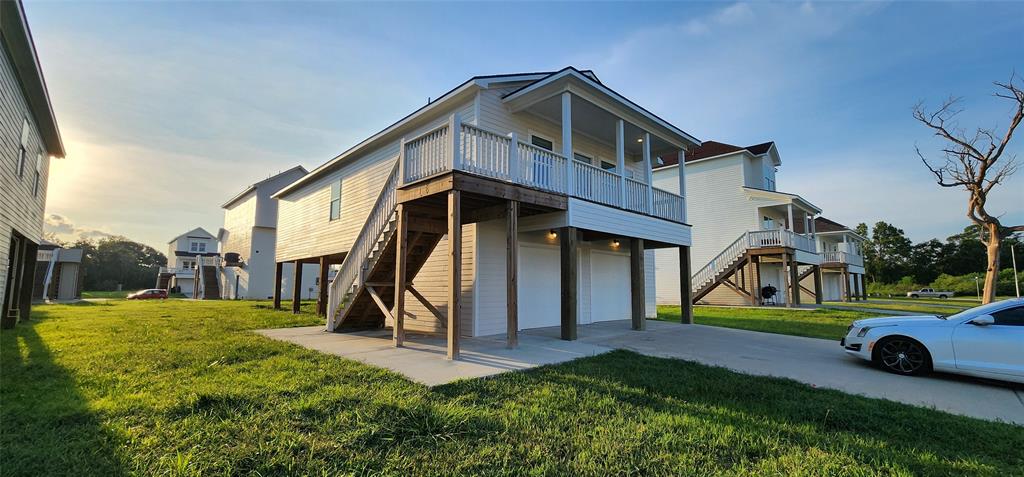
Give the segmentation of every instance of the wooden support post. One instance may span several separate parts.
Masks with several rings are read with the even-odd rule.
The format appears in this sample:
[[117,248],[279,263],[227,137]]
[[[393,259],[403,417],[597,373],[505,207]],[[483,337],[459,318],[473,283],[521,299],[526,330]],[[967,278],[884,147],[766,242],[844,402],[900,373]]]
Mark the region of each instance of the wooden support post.
[[275,310],[280,310],[281,307],[283,272],[283,262],[275,262],[274,288],[273,295],[273,306]]
[[787,269],[790,263],[789,254],[783,253],[781,256],[781,262],[783,270],[783,287],[781,292],[786,301],[786,307],[792,307],[793,305],[792,299],[786,294],[790,294],[791,284],[791,276]]
[[760,306],[762,302],[761,292],[760,269],[760,256],[752,256],[751,259],[754,265],[753,268],[752,280],[755,293],[755,298],[754,300],[755,306]]
[[853,276],[855,288],[855,295],[854,299],[860,302],[862,294],[862,283],[860,277],[863,275],[858,274],[854,274]]
[[800,295],[799,274],[798,263],[795,257],[795,254],[790,254],[790,265],[789,269],[791,288],[791,297],[794,306],[799,306],[801,303]]
[[866,290],[866,287],[865,274],[861,273],[860,276],[861,285],[862,297],[863,300],[868,300],[868,294]]
[[447,234],[448,244],[448,315],[447,338],[447,356],[449,360],[459,359],[459,349],[461,306],[462,237],[461,217],[460,213],[461,205],[461,192],[457,190],[448,191],[448,230]]
[[813,274],[814,286],[815,299],[815,303],[820,305],[823,301],[822,293],[822,279],[821,270],[820,266],[815,265]]
[[646,329],[645,316],[645,285],[644,262],[644,249],[643,240],[638,238],[632,238],[630,244],[631,297],[632,309],[632,329],[641,331]]
[[577,248],[578,242],[577,229],[573,227],[562,227],[560,231],[560,249],[561,323],[561,340],[575,340],[577,336],[578,299],[577,295],[578,279],[578,255]]
[[506,214],[507,226],[506,285],[507,319],[507,348],[515,348],[518,343],[518,226],[519,201],[508,201]]
[[329,265],[328,256],[321,256],[319,262],[318,290],[317,311],[318,316],[326,316],[327,308],[329,283],[327,282],[328,278]]
[[755,277],[757,272],[755,261],[756,256],[748,254],[747,259],[746,271],[745,276],[746,280],[746,284],[750,293],[749,298],[750,306],[757,306],[760,294],[760,290],[755,285],[756,282]]
[[684,324],[693,324],[692,276],[690,258],[690,247],[685,246],[678,247],[679,252],[680,274],[680,294],[681,322]]
[[23,247],[24,251],[22,259],[20,296],[17,298],[20,300],[19,311],[19,322],[25,322],[30,320],[30,316],[32,300],[32,294],[35,282],[36,262],[38,251],[38,245],[26,239]]
[[408,211],[404,204],[398,204],[396,214],[397,219],[396,230],[396,256],[394,292],[393,343],[395,347],[403,347],[405,335],[404,327],[405,307],[405,295],[407,279],[406,272],[408,249],[408,234],[409,220]]
[[292,312],[296,314],[300,313],[302,282],[302,272],[303,264],[301,260],[294,261],[292,300]]
[[841,279],[842,283],[841,286],[842,300],[845,302],[850,302],[850,293],[849,274],[846,268],[844,267],[841,272]]

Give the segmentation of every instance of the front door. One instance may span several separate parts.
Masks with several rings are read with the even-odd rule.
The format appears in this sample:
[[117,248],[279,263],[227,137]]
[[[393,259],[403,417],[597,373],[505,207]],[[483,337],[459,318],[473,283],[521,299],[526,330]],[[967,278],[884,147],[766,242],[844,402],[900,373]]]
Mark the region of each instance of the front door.
[[996,323],[986,326],[981,326],[965,323],[957,326],[954,331],[953,342],[957,368],[967,370],[1018,376],[1024,377],[1024,314],[1024,306],[1019,306],[991,314]]

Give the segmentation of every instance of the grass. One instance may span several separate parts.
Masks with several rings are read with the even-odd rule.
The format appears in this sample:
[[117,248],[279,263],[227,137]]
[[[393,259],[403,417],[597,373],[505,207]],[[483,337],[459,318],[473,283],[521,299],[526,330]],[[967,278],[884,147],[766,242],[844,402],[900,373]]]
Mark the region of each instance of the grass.
[[83,291],[80,296],[84,299],[100,298],[113,299],[121,299],[126,298],[130,291],[125,290],[123,291]]
[[647,357],[624,351],[492,378],[463,381],[431,389],[411,382],[391,372],[264,338],[248,330],[320,323],[313,315],[276,312],[259,302],[167,302],[109,302],[35,307],[32,321],[0,334],[0,474],[5,475],[622,475],[1021,475],[1024,468],[1024,434],[1019,427],[955,416],[931,410],[818,389],[787,380],[749,376],[687,362]]
[[970,307],[962,304],[949,304],[949,306],[937,306],[926,303],[882,303],[867,301],[869,302],[826,302],[825,305],[831,305],[854,308],[859,308],[900,311],[913,313],[945,315],[951,315]]
[[[877,313],[855,311],[824,309],[750,308],[734,307],[694,306],[694,321],[698,324],[807,337],[839,340],[846,332],[848,327],[852,321],[863,318],[878,316]],[[658,305],[658,320],[676,322],[680,321],[680,306]]]

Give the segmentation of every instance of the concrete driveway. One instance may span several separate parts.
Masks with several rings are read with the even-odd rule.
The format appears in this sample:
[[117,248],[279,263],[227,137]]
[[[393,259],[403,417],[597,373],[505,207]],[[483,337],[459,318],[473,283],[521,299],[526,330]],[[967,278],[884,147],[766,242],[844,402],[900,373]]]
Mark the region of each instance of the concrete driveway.
[[[989,420],[998,420],[1024,425],[1024,386],[937,373],[926,377],[904,377],[882,371],[859,359],[846,355],[836,341],[782,335],[699,325],[683,325],[649,320],[646,332],[631,332],[623,322],[609,322],[580,327],[580,341],[602,347],[627,349],[651,356],[675,358],[723,367],[748,374],[790,378],[816,387],[829,388],[860,395],[891,400]],[[539,329],[525,332],[529,334],[557,338],[558,329]]]

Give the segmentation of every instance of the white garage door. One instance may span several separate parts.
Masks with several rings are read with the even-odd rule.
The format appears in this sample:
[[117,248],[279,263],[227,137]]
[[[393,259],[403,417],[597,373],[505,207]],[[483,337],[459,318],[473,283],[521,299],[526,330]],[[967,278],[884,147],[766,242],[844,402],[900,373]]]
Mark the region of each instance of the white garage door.
[[628,255],[606,253],[595,251],[591,255],[591,318],[592,322],[629,319],[631,315],[630,270],[630,260]]
[[554,326],[560,325],[560,250],[556,247],[521,245],[519,252],[519,288],[518,292],[519,322],[520,329]]

